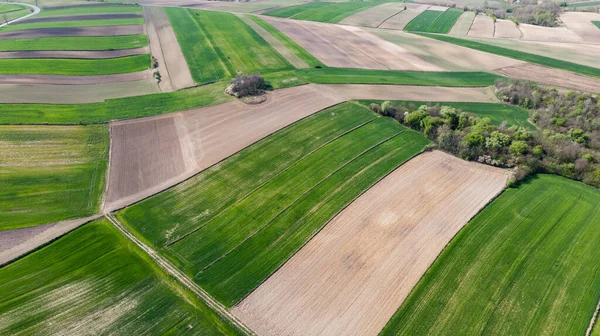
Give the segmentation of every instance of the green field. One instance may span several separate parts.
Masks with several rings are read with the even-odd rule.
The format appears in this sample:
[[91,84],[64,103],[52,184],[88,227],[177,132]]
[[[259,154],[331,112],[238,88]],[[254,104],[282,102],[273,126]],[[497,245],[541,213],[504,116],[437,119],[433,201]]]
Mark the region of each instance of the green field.
[[[506,104],[496,103],[483,103],[461,102],[410,101],[392,101],[396,104],[408,107],[412,104],[417,108],[424,104],[431,106],[438,104],[442,106],[448,106],[456,108],[468,113],[483,117],[491,118],[490,119],[494,125],[499,125],[506,121],[508,126],[516,125],[531,129],[534,127],[528,120],[529,116],[528,110],[520,107]],[[372,103],[380,104],[384,101],[378,100],[361,100],[360,103],[367,106]]]
[[600,6],[600,1],[589,1],[589,2],[571,3],[567,4],[567,8],[571,8],[570,9],[574,8],[583,7]]
[[283,43],[286,47],[293,52],[307,64],[311,67],[326,67],[323,63],[303,48],[290,38],[273,26],[259,17],[257,16],[251,15],[250,18],[266,30],[277,39]]
[[75,335],[94,334],[137,335],[148,334],[206,335],[241,334],[209,307],[168,275],[145,254],[123,236],[106,219],[87,224],[39,250],[0,269],[0,303],[2,334],[13,335],[71,334]]
[[440,35],[427,33],[414,33],[416,34],[446,42],[490,53],[508,57],[541,65],[569,71],[587,76],[600,77],[600,68],[592,67],[573,63],[548,57],[533,54],[491,45],[444,35]]
[[53,75],[87,76],[128,73],[146,70],[150,67],[150,54],[139,55],[108,59],[0,59],[0,74],[30,74]]
[[404,30],[411,31],[429,31],[430,26],[442,15],[443,11],[429,10],[425,10],[420,14],[412,20],[405,26]]
[[107,50],[128,49],[144,47],[148,45],[148,38],[144,35],[126,35],[122,36],[81,37],[52,37],[42,38],[20,39],[14,39],[0,40],[0,51],[30,51],[53,50]]
[[28,7],[22,5],[16,4],[0,4],[0,14],[24,10],[28,8]]
[[600,27],[600,21],[592,21],[592,23],[598,27],[599,29]]
[[11,24],[0,29],[0,31],[11,31],[46,28],[58,28],[81,27],[111,26],[130,25],[144,25],[144,18],[128,18],[126,19],[116,19],[94,20],[68,21],[39,22],[29,23]]
[[63,16],[86,15],[108,14],[129,13],[142,14],[142,9],[140,6],[118,5],[113,6],[91,6],[89,7],[85,6],[73,8],[61,9],[54,9],[46,8],[34,17],[50,17]]
[[378,2],[364,2],[315,2],[287,7],[266,12],[264,15],[302,20],[322,22],[337,23],[349,16],[377,5],[382,4]]
[[30,226],[73,218],[83,217],[94,214],[99,208],[101,194],[104,188],[104,178],[108,163],[108,148],[109,144],[108,127],[103,125],[95,126],[0,126],[0,186],[0,230]]
[[345,103],[325,110],[278,132],[178,186],[137,204],[118,213],[118,218],[144,239],[156,247],[212,295],[227,306],[231,306],[244,297],[282,264],[331,218],[341,209],[383,176],[423,148],[429,142],[417,133],[407,130],[389,118],[380,118],[365,108],[352,103]]
[[446,34],[449,33],[452,28],[458,19],[463,13],[463,10],[459,9],[451,8],[441,14],[427,29],[426,32]]
[[288,18],[305,11],[319,9],[325,7],[330,4],[326,2],[322,2],[317,1],[311,2],[305,4],[290,6],[285,7],[265,12],[263,15],[265,15],[283,18]]
[[516,188],[507,190],[471,220],[465,228],[454,238],[427,272],[383,331],[381,335],[471,335],[475,334],[506,335],[584,335],[600,297],[600,275],[598,243],[600,239],[600,191],[581,183],[550,175],[539,175]]

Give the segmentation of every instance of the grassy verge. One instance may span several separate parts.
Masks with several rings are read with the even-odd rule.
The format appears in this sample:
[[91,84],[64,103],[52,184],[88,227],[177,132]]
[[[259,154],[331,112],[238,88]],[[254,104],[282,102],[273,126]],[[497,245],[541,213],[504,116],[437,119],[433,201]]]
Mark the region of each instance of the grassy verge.
[[107,50],[128,49],[144,47],[148,45],[148,38],[144,35],[125,35],[123,36],[80,37],[52,37],[44,38],[14,39],[0,40],[0,51],[32,51],[55,50]]
[[147,70],[150,66],[150,54],[139,55],[108,59],[4,59],[0,59],[0,74],[30,74],[53,75],[87,76],[96,75],[119,74]]
[[270,24],[259,17],[252,15],[248,17],[254,21],[266,30],[272,35],[284,44],[287,48],[293,52],[307,64],[311,67],[326,67],[323,63],[287,36]]
[[429,27],[444,13],[442,11],[430,10],[425,10],[408,23],[403,30],[412,31],[429,31]]
[[569,71],[583,75],[595,77],[600,77],[600,69],[588,66],[576,64],[570,62],[542,56],[505,48],[472,41],[444,35],[439,35],[427,33],[414,33],[419,35],[431,38],[469,48],[491,53],[537,64],[545,66]]
[[9,334],[61,334],[65,333],[82,334],[128,334],[135,335],[146,334],[150,330],[156,334],[172,334],[235,335],[241,333],[185,288],[175,281],[104,219],[87,224],[47,246],[0,269],[0,309],[3,313],[3,331]]
[[600,297],[600,270],[597,261],[600,256],[598,248],[600,237],[600,214],[598,210],[600,191],[576,182],[550,175],[540,175],[516,188],[507,190],[470,221],[468,225],[456,236],[424,276],[398,311],[383,330],[382,335],[442,335],[489,334],[508,335],[525,333],[535,335],[547,334],[566,335],[584,334]]
[[141,6],[116,5],[114,6],[105,6],[85,7],[85,6],[73,8],[59,9],[53,9],[47,8],[39,13],[36,17],[45,17],[68,16],[81,15],[104,14],[131,13],[142,14],[142,10]]
[[97,126],[0,126],[0,150],[3,154],[0,159],[0,230],[12,229],[91,215],[98,210],[101,196],[104,186],[104,178],[108,163],[108,150],[109,142],[107,125]]

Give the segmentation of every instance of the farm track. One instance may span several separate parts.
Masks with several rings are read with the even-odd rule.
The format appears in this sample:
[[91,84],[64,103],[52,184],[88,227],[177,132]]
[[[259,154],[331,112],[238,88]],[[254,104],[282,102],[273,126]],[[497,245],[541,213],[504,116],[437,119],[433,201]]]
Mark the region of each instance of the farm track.
[[225,307],[215,300],[206,292],[192,281],[189,278],[153,249],[144,243],[126,229],[111,212],[105,216],[121,233],[136,245],[155,261],[161,268],[176,279],[183,285],[204,301],[207,305],[232,324],[248,335],[255,335],[255,333],[241,322],[241,321],[228,311]]

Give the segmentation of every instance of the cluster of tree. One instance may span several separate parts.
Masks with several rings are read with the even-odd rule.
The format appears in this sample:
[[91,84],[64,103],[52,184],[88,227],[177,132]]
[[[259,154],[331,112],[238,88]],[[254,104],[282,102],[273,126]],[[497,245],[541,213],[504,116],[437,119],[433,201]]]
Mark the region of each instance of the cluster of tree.
[[558,16],[560,12],[560,6],[555,3],[549,2],[533,5],[528,5],[516,7],[512,12],[512,17],[521,23],[531,24],[536,25],[550,27],[558,26]]
[[248,96],[253,96],[262,95],[267,88],[267,85],[263,77],[258,72],[253,74],[243,74],[239,73],[236,77],[232,79],[226,91],[230,94],[236,97],[240,98]]
[[[551,173],[582,181],[593,186],[600,187],[600,106],[597,100],[589,95],[571,93],[561,94],[554,90],[543,89],[529,83],[499,81],[497,85],[497,93],[504,101],[533,109],[532,118],[538,129],[492,124],[489,118],[478,117],[451,107],[438,105],[404,106],[387,101],[380,104],[371,104],[370,109],[383,115],[392,117],[409,127],[424,133],[438,148],[467,160],[475,161],[495,166],[515,169],[515,181],[520,180],[533,173]],[[530,86],[530,93],[526,95],[524,86]]]

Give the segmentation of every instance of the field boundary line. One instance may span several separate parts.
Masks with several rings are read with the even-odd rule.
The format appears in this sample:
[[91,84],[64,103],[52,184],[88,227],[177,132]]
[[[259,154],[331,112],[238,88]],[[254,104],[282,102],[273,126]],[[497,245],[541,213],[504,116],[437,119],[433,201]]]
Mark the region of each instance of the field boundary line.
[[598,317],[598,316],[600,312],[600,300],[599,300],[594,313],[590,321],[590,323],[586,331],[585,336],[591,336],[592,331],[597,327]]
[[105,208],[106,198],[108,193],[110,178],[110,173],[112,158],[113,143],[112,138],[112,121],[107,123],[108,131],[108,138],[109,144],[108,149],[107,168],[105,174],[105,179],[104,183],[105,183],[101,197],[100,208],[100,212],[104,213],[103,209]]
[[[360,128],[380,117],[376,116],[371,119],[352,128],[342,133],[316,148],[292,163],[264,182],[248,192],[245,196],[224,209],[206,223],[188,232],[179,238],[166,243],[163,247],[167,248],[182,240],[188,236],[194,233],[210,223],[235,206],[253,194],[267,184],[294,166],[319,150],[355,130]],[[227,158],[229,158],[239,153],[239,152],[238,152]],[[209,169],[210,167],[204,170],[204,171]],[[258,141],[266,139],[264,138]],[[243,149],[249,148],[247,147]]]
[[223,306],[199,286],[189,279],[186,275],[173,265],[165,258],[153,249],[138,239],[135,235],[128,231],[122,223],[111,213],[110,213],[105,215],[105,216],[125,237],[131,241],[149,256],[165,271],[176,279],[183,285],[190,290],[200,298],[212,309],[228,322],[241,331],[248,335],[256,335],[253,331],[246,326]]
[[388,20],[404,11],[404,9],[401,9],[401,10],[386,18],[380,23],[374,28],[378,28]]

